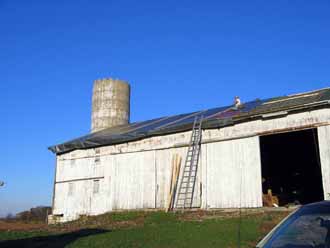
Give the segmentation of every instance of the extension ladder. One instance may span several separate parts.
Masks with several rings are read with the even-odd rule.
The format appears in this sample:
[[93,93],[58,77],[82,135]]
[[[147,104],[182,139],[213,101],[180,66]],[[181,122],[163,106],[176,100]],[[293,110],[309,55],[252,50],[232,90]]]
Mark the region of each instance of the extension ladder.
[[181,209],[192,208],[197,172],[201,145],[202,131],[201,126],[202,128],[203,115],[199,116],[196,116],[194,120],[191,137],[183,171],[179,189],[177,197],[176,206],[177,209]]

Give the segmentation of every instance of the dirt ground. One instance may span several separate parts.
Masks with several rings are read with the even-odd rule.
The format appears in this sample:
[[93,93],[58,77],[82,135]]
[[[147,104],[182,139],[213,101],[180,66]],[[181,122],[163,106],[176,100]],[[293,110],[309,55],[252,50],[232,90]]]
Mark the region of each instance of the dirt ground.
[[43,223],[25,223],[18,221],[0,221],[0,231],[30,231],[39,230],[43,230],[48,228],[47,224]]

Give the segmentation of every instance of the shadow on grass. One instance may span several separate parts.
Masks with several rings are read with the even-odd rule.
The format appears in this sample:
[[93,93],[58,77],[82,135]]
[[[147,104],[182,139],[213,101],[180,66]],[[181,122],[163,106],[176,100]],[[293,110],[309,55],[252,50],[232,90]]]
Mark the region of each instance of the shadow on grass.
[[0,241],[0,247],[3,248],[15,247],[24,248],[39,248],[43,247],[58,248],[62,248],[74,241],[80,238],[92,235],[105,233],[111,230],[97,229],[84,229],[77,231],[68,233],[53,235],[36,237],[14,240]]

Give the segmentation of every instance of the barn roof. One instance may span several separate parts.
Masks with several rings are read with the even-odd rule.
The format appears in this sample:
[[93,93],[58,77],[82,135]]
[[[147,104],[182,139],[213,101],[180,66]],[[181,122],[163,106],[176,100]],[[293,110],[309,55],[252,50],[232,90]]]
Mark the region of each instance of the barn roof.
[[64,153],[78,149],[84,149],[129,142],[138,140],[149,137],[187,131],[191,129],[195,116],[203,115],[203,123],[202,128],[207,129],[218,128],[235,124],[236,123],[248,121],[258,118],[270,118],[275,116],[284,115],[290,112],[303,111],[309,109],[330,104],[330,88],[326,88],[315,91],[273,98],[262,100],[258,99],[244,103],[240,108],[236,110],[231,106],[220,107],[172,116],[168,116],[159,118],[110,128],[89,134],[67,142],[49,147],[52,152],[59,154]]

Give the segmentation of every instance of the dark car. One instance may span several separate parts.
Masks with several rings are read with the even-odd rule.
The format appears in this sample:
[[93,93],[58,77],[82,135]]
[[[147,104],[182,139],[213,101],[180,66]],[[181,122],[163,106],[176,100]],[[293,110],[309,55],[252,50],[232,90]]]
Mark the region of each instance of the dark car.
[[263,240],[258,243],[257,248],[312,248],[314,247],[319,248],[330,248],[330,201],[324,201],[322,202],[314,203],[302,206],[291,214],[275,227]]

